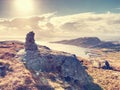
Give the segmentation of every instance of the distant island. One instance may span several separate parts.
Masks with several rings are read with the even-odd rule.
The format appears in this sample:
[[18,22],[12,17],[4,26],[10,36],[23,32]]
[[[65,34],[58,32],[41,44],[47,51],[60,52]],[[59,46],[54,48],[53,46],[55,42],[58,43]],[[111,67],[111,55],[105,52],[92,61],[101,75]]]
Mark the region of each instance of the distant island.
[[120,51],[120,44],[119,43],[115,43],[111,41],[107,42],[106,40],[106,42],[101,40],[97,37],[81,37],[83,38],[78,38],[69,40],[65,40],[52,42],[53,43],[58,43],[72,45],[86,48],[104,48],[113,49],[113,48],[118,50],[119,49]]

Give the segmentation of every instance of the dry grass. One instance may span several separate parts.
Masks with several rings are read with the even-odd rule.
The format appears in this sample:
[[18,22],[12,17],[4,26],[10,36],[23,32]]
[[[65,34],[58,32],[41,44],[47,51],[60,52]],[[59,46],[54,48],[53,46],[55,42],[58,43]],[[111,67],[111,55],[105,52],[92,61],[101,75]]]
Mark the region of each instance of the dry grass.
[[8,71],[5,77],[1,77],[0,80],[0,90],[17,90],[19,88],[25,87],[30,88],[34,88],[35,87],[35,83],[33,79],[32,80],[32,76],[31,73],[27,70],[25,68],[23,64],[18,61],[14,60],[9,60],[11,61],[5,60],[0,60],[0,62],[10,64],[10,67],[13,71],[10,72]]
[[0,62],[5,64],[9,64],[10,65],[9,69],[10,68],[13,70],[11,71],[7,71],[7,73],[5,77],[0,77],[0,90],[30,90],[28,89],[33,90],[37,90],[36,86],[35,88],[35,83],[32,77],[32,75],[25,67],[21,62],[14,59],[14,57],[19,49],[23,48],[23,44],[19,43],[11,42],[3,42],[5,43],[1,43],[0,46]]
[[106,70],[94,68],[90,67],[92,68],[88,68],[87,72],[93,77],[95,83],[99,84],[104,90],[119,90],[120,88],[120,72],[110,70]]
[[109,70],[94,68],[92,67],[92,63],[87,60],[82,60],[84,61],[83,64],[84,65],[88,68],[86,70],[90,76],[92,76],[93,79],[95,83],[99,84],[104,90],[120,90],[120,52],[108,52],[106,53],[101,50],[97,50],[96,53],[101,55],[101,57],[98,57],[102,60],[108,60],[108,61],[113,68],[115,70]]

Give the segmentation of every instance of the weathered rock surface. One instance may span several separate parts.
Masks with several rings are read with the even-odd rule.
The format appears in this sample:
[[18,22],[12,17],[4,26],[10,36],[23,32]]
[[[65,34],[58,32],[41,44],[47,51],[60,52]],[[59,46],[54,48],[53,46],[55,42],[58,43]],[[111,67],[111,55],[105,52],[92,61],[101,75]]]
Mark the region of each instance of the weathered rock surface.
[[[26,67],[30,70],[36,72],[37,72],[38,76],[40,72],[46,72],[50,73],[50,72],[54,73],[58,73],[60,77],[65,79],[65,81],[70,82],[76,83],[79,87],[80,89],[81,90],[92,90],[90,89],[85,88],[90,86],[87,85],[90,85],[92,82],[89,75],[88,75],[80,62],[76,57],[77,56],[68,53],[62,52],[53,51],[48,48],[44,47],[45,46],[40,46],[38,50],[36,43],[35,45],[34,37],[34,33],[33,32],[29,32],[31,33],[28,33],[26,39],[25,50],[23,50],[19,51],[16,57],[20,60],[24,62]],[[68,90],[79,90],[79,89],[65,89]]]

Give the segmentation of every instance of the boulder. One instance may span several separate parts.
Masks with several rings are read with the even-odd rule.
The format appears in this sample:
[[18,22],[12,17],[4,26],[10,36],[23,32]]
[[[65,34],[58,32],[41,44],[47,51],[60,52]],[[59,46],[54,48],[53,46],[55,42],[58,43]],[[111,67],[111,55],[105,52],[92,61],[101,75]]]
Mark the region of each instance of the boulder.
[[107,60],[104,61],[104,66],[101,67],[104,69],[112,70],[114,68],[112,68]]
[[4,77],[6,74],[6,67],[4,65],[0,65],[0,77]]
[[93,60],[92,62],[92,66],[95,68],[100,68],[105,69],[112,70],[112,68],[107,60]]

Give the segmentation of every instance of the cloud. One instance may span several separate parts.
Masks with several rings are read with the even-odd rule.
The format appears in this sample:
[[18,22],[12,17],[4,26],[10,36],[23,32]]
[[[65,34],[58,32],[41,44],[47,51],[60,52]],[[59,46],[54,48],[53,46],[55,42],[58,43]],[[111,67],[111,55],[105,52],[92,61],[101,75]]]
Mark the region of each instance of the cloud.
[[110,13],[99,14],[91,12],[87,12],[89,13],[83,13],[71,15],[61,16],[55,16],[55,13],[51,13],[38,16],[34,16],[25,18],[21,18],[5,19],[0,19],[0,32],[1,36],[6,37],[9,35],[9,36],[14,37],[25,37],[25,34],[30,31],[32,30],[36,33],[36,37],[45,40],[51,40],[64,39],[68,39],[80,37],[87,36],[97,36],[102,38],[103,39],[107,38],[110,39],[120,39],[120,14]]
[[99,14],[93,13],[80,13],[82,14],[68,15],[69,16],[56,17],[52,18],[52,23],[54,23],[59,31],[63,31],[64,33],[68,33],[69,37],[70,36],[72,35],[75,39],[75,37],[88,36],[98,36],[102,38],[103,40],[104,38],[102,37],[111,38],[115,37],[120,38],[119,36],[120,32],[120,14],[110,13]]
[[[25,17],[21,18],[4,19],[1,18],[0,21],[0,37],[9,38],[9,37],[12,38],[24,38],[27,32],[28,33],[30,31],[34,31],[36,33],[37,37],[44,37],[45,35],[46,39],[48,37],[45,32],[48,32],[50,28],[51,29],[53,28],[52,24],[49,23],[49,19],[55,14],[53,13],[48,13],[50,14],[46,14],[38,16]],[[43,22],[44,23],[44,27],[40,26]],[[50,35],[50,33],[52,32],[49,32],[49,37]],[[45,24],[46,22],[46,26]],[[44,29],[45,28],[47,29]]]

